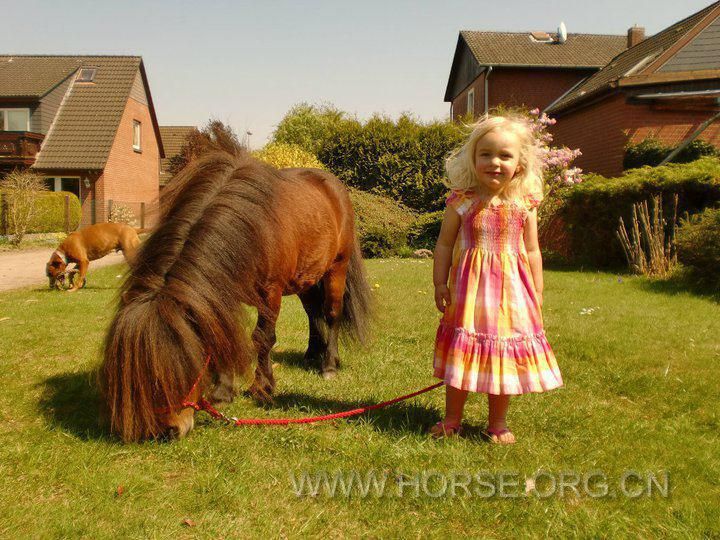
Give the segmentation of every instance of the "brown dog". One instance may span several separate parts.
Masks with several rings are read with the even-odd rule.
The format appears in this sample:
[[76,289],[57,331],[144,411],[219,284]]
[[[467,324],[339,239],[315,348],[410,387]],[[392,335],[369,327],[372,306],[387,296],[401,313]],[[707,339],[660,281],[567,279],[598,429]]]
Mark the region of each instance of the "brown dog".
[[131,262],[140,242],[138,235],[144,229],[136,229],[128,225],[119,223],[103,223],[89,226],[68,235],[65,239],[52,254],[46,266],[46,274],[49,280],[49,288],[60,288],[65,280],[67,264],[75,263],[79,278],[70,280],[71,287],[68,291],[75,291],[85,285],[85,279],[90,261],[99,259],[113,251],[122,251],[126,261]]

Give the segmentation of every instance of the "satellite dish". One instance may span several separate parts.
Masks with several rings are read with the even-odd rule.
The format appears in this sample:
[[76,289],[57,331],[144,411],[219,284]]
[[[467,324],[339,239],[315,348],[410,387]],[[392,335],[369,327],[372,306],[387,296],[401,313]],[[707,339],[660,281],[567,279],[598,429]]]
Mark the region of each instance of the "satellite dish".
[[567,34],[566,27],[564,22],[561,22],[558,28],[558,42],[562,44],[566,42],[567,38]]

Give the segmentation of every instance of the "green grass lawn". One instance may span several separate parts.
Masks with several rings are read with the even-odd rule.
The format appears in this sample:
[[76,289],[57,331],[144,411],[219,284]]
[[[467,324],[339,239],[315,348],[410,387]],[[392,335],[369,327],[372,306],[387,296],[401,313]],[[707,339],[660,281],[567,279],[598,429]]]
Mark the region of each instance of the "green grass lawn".
[[[709,299],[663,288],[645,279],[596,272],[546,271],[545,324],[567,387],[548,393],[515,398],[508,419],[519,441],[508,448],[487,443],[481,436],[487,410],[484,396],[471,396],[466,413],[467,437],[439,442],[426,437],[426,429],[441,417],[444,393],[439,389],[397,406],[354,419],[305,426],[236,428],[220,425],[201,413],[189,438],[178,442],[123,445],[108,435],[99,424],[93,374],[99,362],[102,337],[112,316],[120,266],[91,272],[88,288],[72,295],[40,288],[0,294],[0,537],[160,538],[322,535],[332,537],[444,537],[462,534],[493,537],[544,536],[718,537],[720,528],[720,305]],[[432,301],[431,261],[390,259],[368,261],[368,271],[380,306],[375,341],[367,350],[343,347],[343,367],[336,381],[325,381],[301,362],[307,335],[304,313],[297,298],[285,298],[274,359],[279,389],[274,406],[262,409],[242,395],[226,410],[233,415],[274,417],[324,414],[386,399],[432,384],[431,355],[438,316]],[[303,471],[386,476],[385,492],[350,490],[348,495],[320,490],[318,496],[296,495],[293,482]],[[621,479],[627,470],[670,480],[667,498],[658,489],[632,498],[620,492]],[[558,482],[592,477],[589,487],[559,491]],[[538,489],[525,496],[525,480],[535,478]],[[625,487],[636,493],[643,485],[631,477]],[[461,485],[468,480],[469,489],[445,489],[447,483]]]

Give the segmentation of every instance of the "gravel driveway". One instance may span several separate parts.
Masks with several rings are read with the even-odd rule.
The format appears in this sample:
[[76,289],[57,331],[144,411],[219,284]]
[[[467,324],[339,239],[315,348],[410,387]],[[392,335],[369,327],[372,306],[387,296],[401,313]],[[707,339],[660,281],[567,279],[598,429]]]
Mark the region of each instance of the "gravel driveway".
[[[45,266],[55,248],[42,248],[40,249],[26,250],[14,252],[0,252],[0,291],[40,285],[47,286],[48,281],[45,275]],[[90,272],[94,269],[109,265],[120,263],[125,261],[121,252],[109,254],[103,258],[90,263]]]

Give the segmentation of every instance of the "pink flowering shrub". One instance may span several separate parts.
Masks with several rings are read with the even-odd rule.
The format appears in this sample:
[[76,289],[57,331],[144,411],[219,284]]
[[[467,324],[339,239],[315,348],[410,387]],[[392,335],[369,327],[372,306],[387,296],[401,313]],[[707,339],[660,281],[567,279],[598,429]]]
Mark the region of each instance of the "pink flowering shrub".
[[570,167],[571,163],[583,153],[578,149],[572,149],[565,147],[551,147],[553,140],[552,134],[548,131],[548,127],[556,124],[556,120],[541,112],[536,107],[528,113],[534,133],[540,144],[540,152],[545,171],[545,182],[547,187],[546,198],[562,188],[573,186],[583,181],[582,170],[578,167]]
[[547,128],[556,124],[556,120],[535,108],[527,112],[533,130],[540,146],[540,156],[544,167],[545,197],[538,210],[538,232],[541,244],[547,252],[554,253],[562,259],[570,259],[570,239],[566,226],[559,212],[563,204],[561,195],[565,192],[583,181],[582,169],[571,165],[574,160],[583,154],[579,149],[552,146],[553,138]]

